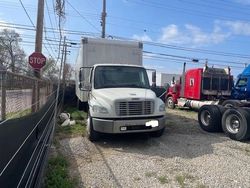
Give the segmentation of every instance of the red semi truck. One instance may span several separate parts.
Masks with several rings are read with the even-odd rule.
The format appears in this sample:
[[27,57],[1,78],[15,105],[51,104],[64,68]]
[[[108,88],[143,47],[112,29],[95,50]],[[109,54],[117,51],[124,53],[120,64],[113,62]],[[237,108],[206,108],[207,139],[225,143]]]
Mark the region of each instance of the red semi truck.
[[166,93],[166,104],[168,108],[174,108],[177,104],[177,106],[193,108],[194,109],[198,109],[202,106],[208,104],[221,104],[225,100],[229,99],[231,95],[232,88],[233,82],[233,77],[230,72],[230,68],[225,68],[227,69],[208,67],[206,64],[204,68],[191,69],[185,72],[186,65],[184,62],[183,73],[181,79],[171,86]]

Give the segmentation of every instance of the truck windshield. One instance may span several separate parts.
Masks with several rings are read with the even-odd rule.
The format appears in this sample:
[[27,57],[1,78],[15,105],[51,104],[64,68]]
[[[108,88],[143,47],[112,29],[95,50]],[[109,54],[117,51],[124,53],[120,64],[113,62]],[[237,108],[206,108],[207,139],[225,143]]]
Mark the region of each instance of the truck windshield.
[[146,71],[144,68],[136,67],[115,66],[98,66],[100,67],[96,67],[94,75],[94,89],[109,88],[125,87],[129,88],[133,87],[134,88],[149,88],[149,83]]
[[239,78],[236,84],[236,87],[246,87],[247,85],[247,78]]

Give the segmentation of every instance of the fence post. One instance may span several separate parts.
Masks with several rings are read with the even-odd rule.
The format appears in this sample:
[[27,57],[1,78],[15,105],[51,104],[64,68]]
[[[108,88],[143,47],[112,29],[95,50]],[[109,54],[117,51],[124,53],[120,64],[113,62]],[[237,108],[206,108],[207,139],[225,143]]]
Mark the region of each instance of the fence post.
[[6,79],[7,75],[6,77],[7,72],[1,72],[2,76],[2,80],[0,81],[2,81],[1,86],[1,118],[2,120],[6,119]]
[[40,107],[41,98],[40,100],[40,82],[38,79],[36,82],[36,98],[37,96],[36,101],[37,102],[36,109],[38,111]]

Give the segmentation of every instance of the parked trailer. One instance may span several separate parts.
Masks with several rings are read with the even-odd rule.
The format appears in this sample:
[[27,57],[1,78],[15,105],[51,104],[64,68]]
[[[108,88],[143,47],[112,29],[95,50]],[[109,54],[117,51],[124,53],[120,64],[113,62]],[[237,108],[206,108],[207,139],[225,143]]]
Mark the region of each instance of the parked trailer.
[[149,132],[154,136],[161,136],[165,128],[165,105],[163,101],[157,97],[150,87],[146,70],[142,65],[142,43],[126,41],[102,39],[82,38],[81,45],[79,52],[76,65],[76,94],[80,101],[88,105],[87,135],[90,141],[94,141],[98,139],[101,133],[106,133],[119,134],[130,133]]
[[200,108],[198,114],[198,119],[200,127],[204,130],[208,132],[219,132],[223,131],[227,136],[234,140],[241,141],[246,140],[250,138],[250,104],[245,103],[244,106],[235,108],[233,107],[227,107],[220,105],[205,105]]

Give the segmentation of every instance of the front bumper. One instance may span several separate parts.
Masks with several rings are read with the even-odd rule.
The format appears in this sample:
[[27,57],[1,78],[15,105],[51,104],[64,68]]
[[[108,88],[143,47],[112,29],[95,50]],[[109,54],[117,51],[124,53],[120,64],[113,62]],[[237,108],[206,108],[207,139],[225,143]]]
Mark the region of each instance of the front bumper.
[[[150,132],[159,130],[164,128],[165,126],[165,116],[158,116],[156,117],[152,117],[141,119],[113,119],[115,120],[108,119],[92,118],[93,128],[95,131],[105,133],[126,133],[145,132]],[[148,122],[152,120],[157,120],[158,122],[158,126],[154,127],[150,126],[146,126],[146,122]]]

